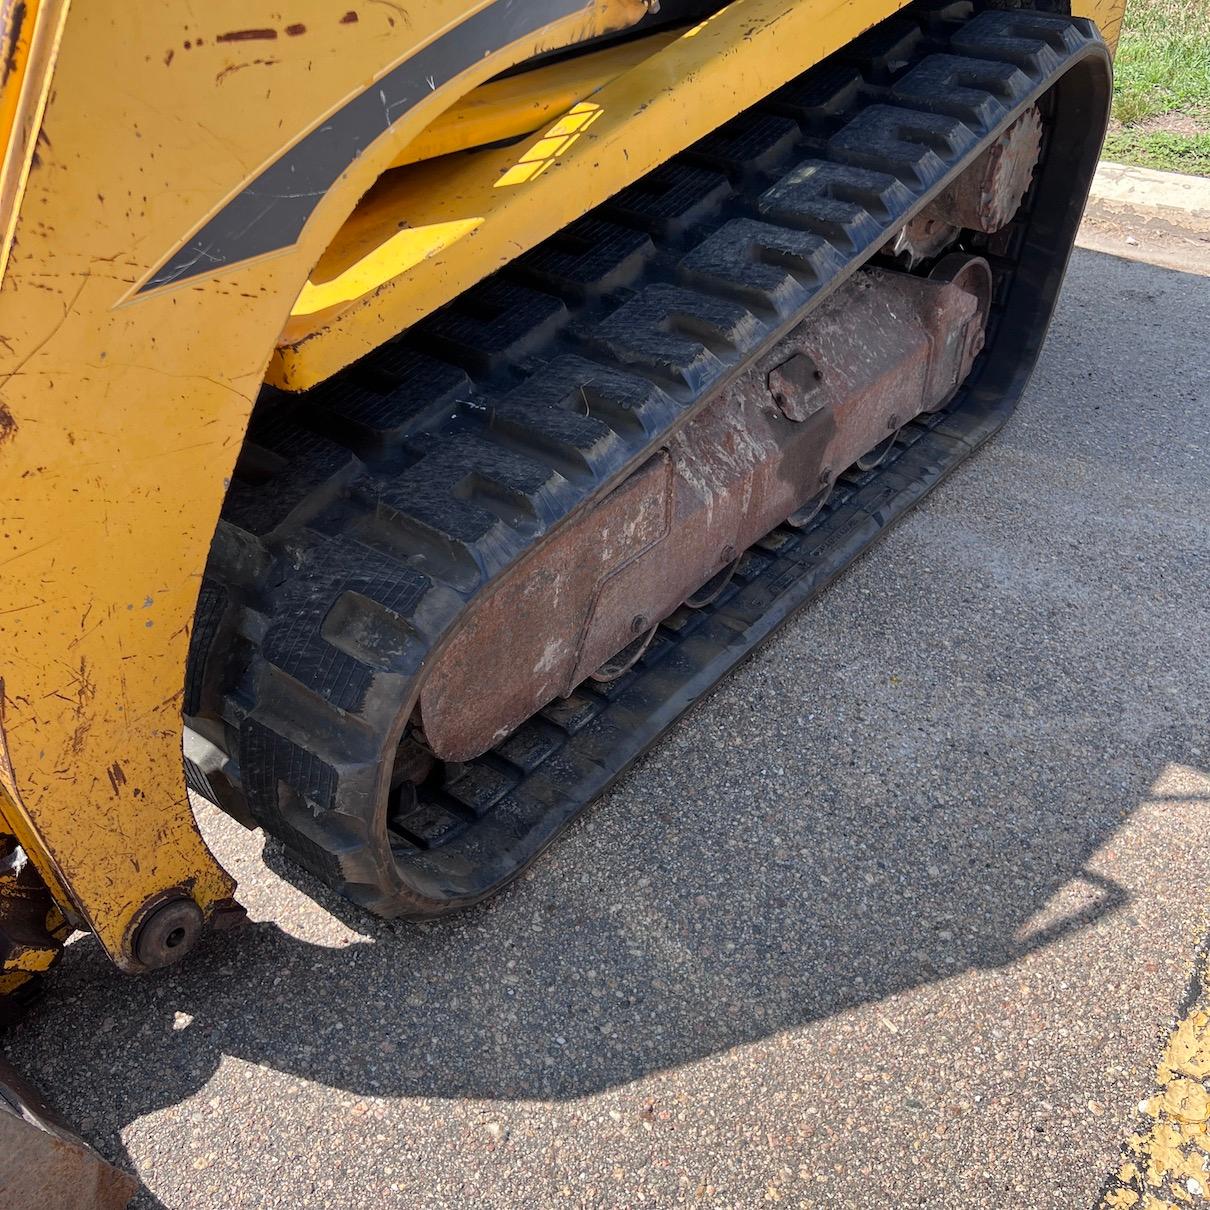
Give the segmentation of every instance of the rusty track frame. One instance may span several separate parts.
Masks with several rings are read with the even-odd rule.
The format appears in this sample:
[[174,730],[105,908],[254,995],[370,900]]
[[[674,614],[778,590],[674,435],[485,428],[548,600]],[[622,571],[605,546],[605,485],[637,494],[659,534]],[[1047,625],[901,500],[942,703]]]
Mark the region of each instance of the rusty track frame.
[[[476,597],[424,680],[418,707],[427,745],[442,760],[465,761],[480,756],[549,702],[572,694],[574,688],[665,618],[743,551],[820,493],[829,491],[842,472],[919,414],[945,405],[982,351],[992,278],[985,261],[957,255],[958,266],[943,260],[930,278],[875,268],[859,272],[692,419],[654,458],[590,510],[580,514]],[[486,701],[479,687],[494,686]]]

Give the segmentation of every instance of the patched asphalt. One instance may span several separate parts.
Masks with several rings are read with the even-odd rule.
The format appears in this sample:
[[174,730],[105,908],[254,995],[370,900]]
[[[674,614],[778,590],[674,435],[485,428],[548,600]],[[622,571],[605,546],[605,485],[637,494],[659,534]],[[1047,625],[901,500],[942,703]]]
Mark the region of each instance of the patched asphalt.
[[9,1055],[105,1155],[131,1166],[148,1188],[136,1205],[180,1208],[275,1207],[815,1206],[1070,1207],[1094,1204],[1115,1169],[1210,921],[1210,711],[1210,281],[1201,275],[1079,250],[1034,384],[1011,425],[679,726],[506,895],[454,920],[422,926],[372,922],[339,903],[218,812],[201,811],[205,834],[235,876],[254,925],[208,942],[180,968],[139,979],[117,975],[88,938],[72,944],[37,1015],[5,1041]]

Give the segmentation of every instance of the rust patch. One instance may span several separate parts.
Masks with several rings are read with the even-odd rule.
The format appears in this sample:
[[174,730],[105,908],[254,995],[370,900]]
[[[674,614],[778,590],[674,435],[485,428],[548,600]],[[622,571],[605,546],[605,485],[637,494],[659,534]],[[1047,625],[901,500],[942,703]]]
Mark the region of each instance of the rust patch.
[[120,791],[120,787],[126,784],[126,776],[119,762],[115,761],[106,771],[109,780],[115,797],[119,795]]
[[1042,125],[1040,113],[1036,105],[1025,112],[968,170],[963,173],[934,200],[924,213],[938,217],[954,226],[970,228],[988,234],[996,233],[1009,223],[1019,207],[1031,183],[1041,151]]
[[822,392],[819,388],[823,376],[812,359],[804,353],[796,352],[785,362],[771,370],[768,376],[767,385],[772,399],[787,418],[796,422],[803,422],[823,405]]
[[359,15],[354,11],[347,11],[340,19],[340,24],[356,24],[359,20]]
[[92,724],[86,721],[82,721],[75,727],[69,740],[69,748],[72,754],[77,756],[83,751],[88,733]]
[[4,404],[0,402],[0,445],[9,440],[16,434],[18,426],[11,413]]
[[16,1112],[0,1113],[0,1153],[5,1156],[5,1205],[82,1205],[82,1198],[96,1210],[121,1210],[134,1195],[138,1184],[132,1176],[113,1167],[76,1135],[53,1113],[39,1095],[8,1064],[0,1061],[0,1090],[6,1102],[16,1105]]
[[[688,600],[707,603],[725,584],[737,555],[792,515],[814,512],[838,476],[850,465],[873,466],[888,452],[898,430],[916,415],[942,407],[966,377],[982,347],[992,283],[989,267],[980,258],[956,256],[941,262],[930,279],[876,269],[864,269],[695,416],[662,450],[574,523],[563,527],[467,607],[457,630],[434,661],[420,693],[420,713],[428,747],[442,760],[464,761],[481,754],[556,696],[567,696],[589,675],[608,680],[643,650],[646,632]],[[591,412],[593,401],[582,389],[563,403]],[[496,687],[487,702],[478,690],[485,683]],[[507,419],[491,422],[507,432]]]
[[285,33],[289,36],[300,36],[306,32],[306,28],[305,24],[299,23],[289,24],[285,29]]
[[221,43],[260,40],[275,40],[278,36],[277,30],[269,28],[232,31],[218,35],[216,41]]

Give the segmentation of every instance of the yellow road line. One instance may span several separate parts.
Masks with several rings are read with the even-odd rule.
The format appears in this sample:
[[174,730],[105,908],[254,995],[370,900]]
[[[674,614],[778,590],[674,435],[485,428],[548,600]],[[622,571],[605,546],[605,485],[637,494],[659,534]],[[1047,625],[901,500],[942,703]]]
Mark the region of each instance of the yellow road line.
[[1210,960],[1210,938],[1200,954],[1183,1013],[1169,1039],[1158,1067],[1156,1089],[1140,1106],[1141,1128],[1127,1139],[1120,1168],[1108,1183],[1097,1210],[1188,1210],[1195,1207],[1210,1207]]

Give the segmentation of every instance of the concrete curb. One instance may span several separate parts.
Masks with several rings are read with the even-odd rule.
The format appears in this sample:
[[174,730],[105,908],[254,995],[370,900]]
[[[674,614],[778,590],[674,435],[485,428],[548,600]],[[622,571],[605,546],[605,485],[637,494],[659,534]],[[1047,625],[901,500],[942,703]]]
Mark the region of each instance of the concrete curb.
[[1210,178],[1198,177],[1131,167],[1104,161],[1099,166],[1095,175],[1086,210],[1087,218],[1111,222],[1116,225],[1129,225],[1203,241],[1210,241]]

